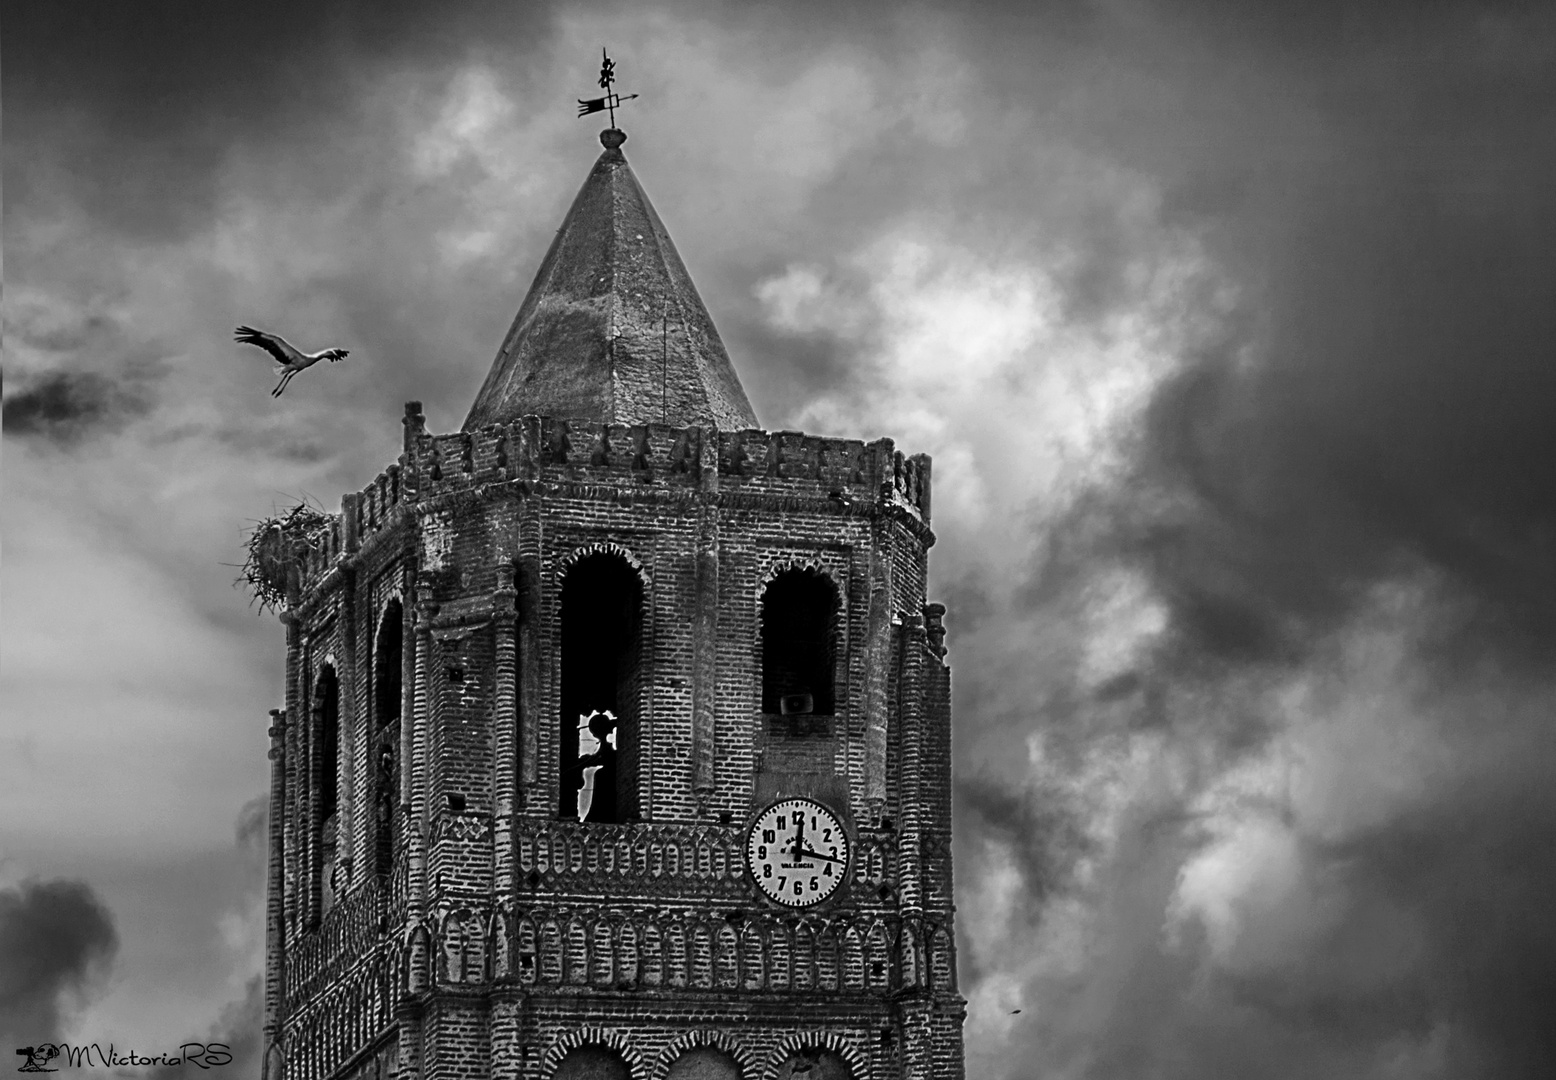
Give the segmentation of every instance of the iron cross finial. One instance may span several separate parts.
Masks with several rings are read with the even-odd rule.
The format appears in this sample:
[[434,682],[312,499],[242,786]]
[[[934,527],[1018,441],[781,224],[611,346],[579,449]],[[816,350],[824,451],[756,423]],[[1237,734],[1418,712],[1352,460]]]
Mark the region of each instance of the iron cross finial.
[[602,47],[602,64],[598,85],[607,92],[604,97],[593,99],[578,99],[579,117],[596,112],[609,110],[610,128],[615,129],[614,109],[624,102],[638,97],[638,94],[620,95],[613,91],[615,62],[609,57],[604,47]]

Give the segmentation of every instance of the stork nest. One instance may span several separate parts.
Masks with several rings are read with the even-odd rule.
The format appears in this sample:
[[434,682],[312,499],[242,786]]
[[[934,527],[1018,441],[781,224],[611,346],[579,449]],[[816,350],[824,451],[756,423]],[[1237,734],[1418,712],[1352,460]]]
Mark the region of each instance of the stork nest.
[[308,555],[322,546],[333,524],[333,516],[303,502],[282,514],[258,522],[249,535],[246,545],[247,555],[237,583],[244,583],[263,611],[268,608],[279,611],[285,609],[290,584],[299,574]]

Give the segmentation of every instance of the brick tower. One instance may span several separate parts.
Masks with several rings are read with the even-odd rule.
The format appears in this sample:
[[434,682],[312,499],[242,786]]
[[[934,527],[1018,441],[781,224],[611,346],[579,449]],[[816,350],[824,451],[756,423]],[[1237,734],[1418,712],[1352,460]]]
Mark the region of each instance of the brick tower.
[[891,444],[761,431],[710,317],[610,129],[459,434],[428,434],[419,402],[405,407],[403,455],[362,491],[349,494],[292,576],[287,607],[287,708],[273,712],[265,1041],[267,1080],[535,1078],[637,1080],[961,1078],[963,1001],[957,993],[951,870],[949,678],[940,605],[925,603],[931,463]]

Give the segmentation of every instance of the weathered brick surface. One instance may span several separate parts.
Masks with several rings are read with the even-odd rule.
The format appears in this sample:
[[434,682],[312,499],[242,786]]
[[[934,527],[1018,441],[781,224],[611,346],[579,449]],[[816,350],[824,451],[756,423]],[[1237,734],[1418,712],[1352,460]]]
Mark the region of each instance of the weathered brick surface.
[[[876,443],[767,432],[597,424],[531,417],[468,434],[427,435],[418,408],[407,408],[405,455],[364,490],[346,497],[332,533],[310,562],[288,616],[287,708],[276,739],[273,928],[267,978],[286,1077],[383,1079],[389,1069],[437,1079],[547,1076],[575,1045],[615,1046],[636,1077],[666,1077],[680,1054],[716,1046],[749,1077],[775,1076],[794,1052],[829,1047],[860,1077],[961,1076],[961,1001],[956,988],[950,857],[950,689],[938,612],[925,613],[930,463]],[[557,820],[566,724],[561,717],[561,595],[569,568],[594,552],[621,559],[641,583],[641,663],[628,687],[638,730],[622,725],[621,769],[636,782],[636,815],[616,825]],[[837,589],[833,716],[796,732],[762,713],[761,605],[770,581],[793,567],[823,573]],[[799,791],[833,803],[854,836],[847,886],[815,911],[781,910],[762,899],[743,869],[744,826],[772,796]],[[337,898],[330,904],[319,809],[326,761],[317,692],[326,666],[339,680]],[[400,725],[385,735],[377,650],[385,614],[397,602],[403,623]],[[376,773],[384,745],[396,747],[395,846],[388,874],[374,872],[385,783]]]

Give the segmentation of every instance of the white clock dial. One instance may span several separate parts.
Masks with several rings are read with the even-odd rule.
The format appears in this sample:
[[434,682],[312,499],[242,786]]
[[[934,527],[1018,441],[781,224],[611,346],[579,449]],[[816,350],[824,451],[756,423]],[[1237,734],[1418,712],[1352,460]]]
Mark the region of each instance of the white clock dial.
[[833,895],[846,878],[850,844],[840,819],[828,808],[810,799],[793,798],[782,800],[767,808],[751,826],[747,848],[747,866],[759,889],[771,899],[788,907],[804,907],[819,903]]

